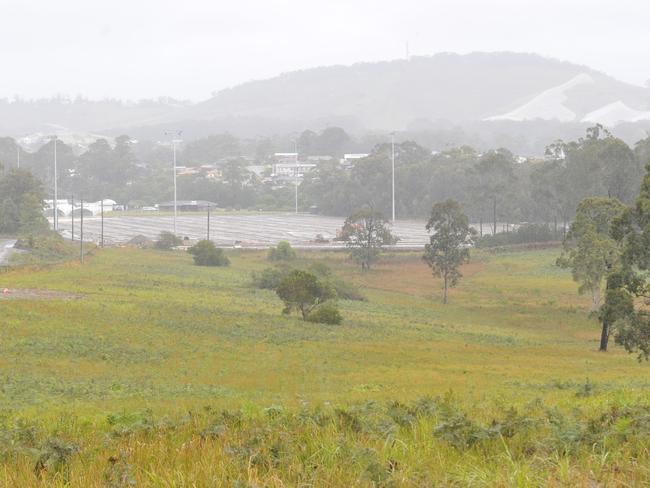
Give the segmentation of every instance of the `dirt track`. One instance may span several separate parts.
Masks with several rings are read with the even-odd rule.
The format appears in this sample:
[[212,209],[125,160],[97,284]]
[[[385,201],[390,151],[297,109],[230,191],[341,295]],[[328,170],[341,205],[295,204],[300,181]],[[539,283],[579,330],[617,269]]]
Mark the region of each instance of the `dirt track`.
[[59,291],[36,289],[15,289],[0,287],[0,300],[22,299],[35,300],[71,300],[80,299],[82,296]]

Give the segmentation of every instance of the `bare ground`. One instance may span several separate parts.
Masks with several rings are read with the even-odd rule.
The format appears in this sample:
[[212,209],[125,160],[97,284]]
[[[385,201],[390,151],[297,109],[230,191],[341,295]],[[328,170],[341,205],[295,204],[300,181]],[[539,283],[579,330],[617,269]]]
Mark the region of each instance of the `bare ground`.
[[0,287],[0,300],[21,299],[28,299],[33,300],[37,299],[44,300],[73,300],[80,299],[81,295],[73,294],[59,291],[38,289],[16,289]]

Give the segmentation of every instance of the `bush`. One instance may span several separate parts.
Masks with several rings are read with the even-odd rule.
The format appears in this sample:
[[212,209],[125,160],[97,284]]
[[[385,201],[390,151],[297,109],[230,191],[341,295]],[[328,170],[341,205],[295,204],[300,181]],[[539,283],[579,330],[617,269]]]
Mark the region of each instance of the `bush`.
[[194,263],[199,266],[216,266],[220,267],[227,266],[231,263],[221,248],[216,248],[212,242],[207,240],[202,240],[187,250],[189,254],[193,255]]
[[[78,256],[78,246],[72,243],[65,241],[61,235],[54,231],[46,231],[38,233],[25,235],[19,238],[14,247],[17,249],[26,251],[30,254],[18,254],[14,256],[21,262],[39,261],[54,262],[73,258]],[[93,247],[90,243],[88,249]]]
[[336,299],[336,293],[329,283],[321,281],[317,276],[306,271],[298,270],[293,270],[282,280],[276,290],[277,295],[281,298],[285,305],[283,313],[288,314],[296,309],[302,316],[303,320],[306,320],[309,314],[318,306],[331,299]]
[[325,302],[317,307],[312,311],[309,314],[305,319],[310,322],[327,324],[332,325],[340,325],[343,319],[338,308],[334,302]]
[[547,224],[523,224],[512,232],[503,232],[492,235],[486,235],[476,241],[477,247],[483,248],[487,248],[510,245],[549,242],[560,239]]
[[179,246],[183,244],[183,242],[181,238],[172,233],[167,231],[164,231],[160,233],[158,238],[154,245],[155,248],[161,250],[169,250],[175,247]]
[[253,280],[253,284],[256,288],[274,290],[278,287],[281,281],[293,271],[293,269],[286,265],[281,265],[271,268],[267,268],[259,273],[254,272],[252,275]]
[[276,247],[269,249],[268,259],[272,261],[288,261],[296,259],[296,254],[295,250],[291,247],[290,243],[286,241],[280,241]]
[[[308,271],[318,277],[321,281],[326,283],[336,291],[337,297],[344,300],[363,301],[367,301],[367,299],[355,285],[336,278],[329,267],[325,263],[317,262],[309,266]],[[254,287],[262,289],[276,290],[282,280],[292,272],[295,268],[285,264],[281,264],[271,268],[266,268],[261,273],[253,272],[252,277],[252,283]]]
[[327,281],[336,291],[338,298],[346,300],[361,301],[366,301],[367,299],[359,290],[356,286],[335,277],[329,267],[324,263],[320,262],[316,262],[309,267],[309,271],[316,275],[321,279]]
[[335,290],[339,299],[355,301],[367,301],[367,299],[361,292],[356,285],[347,282],[339,279],[330,279],[328,281]]

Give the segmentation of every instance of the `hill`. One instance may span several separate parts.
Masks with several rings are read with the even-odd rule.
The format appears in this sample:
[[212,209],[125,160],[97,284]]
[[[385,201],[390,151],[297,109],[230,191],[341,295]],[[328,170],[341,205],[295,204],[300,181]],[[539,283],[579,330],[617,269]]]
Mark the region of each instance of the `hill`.
[[[623,83],[587,67],[529,54],[501,53],[474,53],[469,55],[445,54],[384,62],[317,68],[287,73],[271,79],[251,82],[220,92],[212,99],[176,112],[173,117],[189,120],[214,120],[233,118],[297,123],[301,126],[344,124],[372,130],[404,130],[416,122],[446,120],[455,123],[486,120],[554,120],[562,122],[620,122],[609,109],[605,115],[597,111],[612,105],[627,122],[650,119],[650,90]],[[629,109],[620,111],[621,104]]]
[[[157,140],[168,129],[182,128],[186,140],[226,131],[235,135],[251,137],[338,126],[355,133],[371,131],[436,131],[458,129],[480,135],[488,148],[507,138],[518,140],[534,140],[534,153],[556,138],[569,138],[584,131],[584,126],[599,123],[618,128],[629,143],[644,136],[644,129],[650,127],[650,89],[624,83],[588,67],[530,54],[503,52],[460,55],[449,53],[392,61],[315,68],[286,73],[270,79],[253,81],[220,91],[211,99],[196,103],[163,100],[128,103],[108,100],[98,101],[58,99],[28,102],[0,102],[5,117],[0,122],[0,133],[23,136],[29,132],[51,133],[55,127],[62,132],[100,133],[111,136],[126,133],[136,137]],[[471,143],[473,138],[468,137],[460,143]]]

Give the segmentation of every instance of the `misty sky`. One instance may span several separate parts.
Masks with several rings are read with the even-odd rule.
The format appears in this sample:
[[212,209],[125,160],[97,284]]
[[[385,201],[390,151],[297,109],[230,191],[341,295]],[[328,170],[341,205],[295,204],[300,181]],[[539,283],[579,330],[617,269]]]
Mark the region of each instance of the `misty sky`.
[[320,0],[186,0],[173,2],[165,0],[0,0],[0,57],[3,67],[0,77],[0,97],[47,97],[55,94],[134,99],[167,96],[195,100],[205,99],[215,90],[301,68],[405,57],[407,40],[412,55],[427,55],[442,52],[501,51],[534,52],[590,66],[623,80],[641,85],[650,78],[650,2],[639,0],[560,0]]

